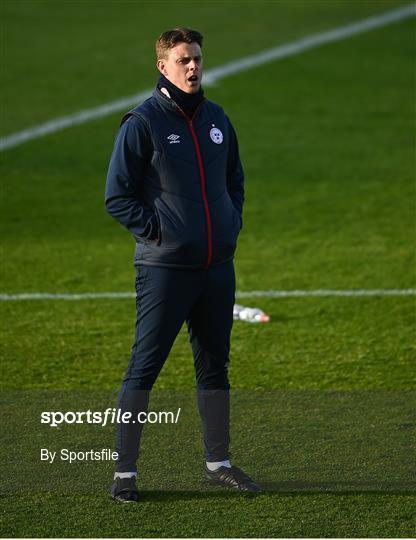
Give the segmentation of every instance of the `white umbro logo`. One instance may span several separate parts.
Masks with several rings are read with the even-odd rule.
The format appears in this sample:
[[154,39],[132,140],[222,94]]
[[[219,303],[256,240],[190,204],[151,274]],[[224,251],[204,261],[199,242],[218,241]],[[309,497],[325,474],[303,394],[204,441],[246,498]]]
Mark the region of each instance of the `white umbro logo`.
[[169,144],[178,143],[180,143],[180,135],[174,134],[172,134],[167,137],[168,141],[169,139]]

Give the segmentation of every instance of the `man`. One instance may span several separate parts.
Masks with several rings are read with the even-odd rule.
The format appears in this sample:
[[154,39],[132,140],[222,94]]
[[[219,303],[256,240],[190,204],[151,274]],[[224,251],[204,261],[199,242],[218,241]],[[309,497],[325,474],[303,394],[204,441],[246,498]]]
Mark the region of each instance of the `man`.
[[[237,238],[242,225],[243,189],[243,175],[235,132],[223,110],[217,105],[205,99],[201,88],[202,70],[202,34],[188,28],[177,28],[163,33],[156,42],[157,68],[161,74],[152,97],[128,113],[123,118],[109,167],[106,189],[106,205],[108,212],[134,235],[136,242],[135,252],[137,309],[136,334],[129,366],[120,391],[118,406],[122,412],[131,412],[134,418],[148,407],[149,393],[166,359],[183,322],[187,322],[195,364],[198,406],[202,420],[206,461],[205,477],[212,483],[245,491],[260,491],[259,487],[240,469],[229,463],[229,396],[228,367],[235,287],[233,259]],[[136,469],[142,425],[138,423],[118,424],[116,443],[118,458],[112,491],[113,498],[120,501],[137,501]]]

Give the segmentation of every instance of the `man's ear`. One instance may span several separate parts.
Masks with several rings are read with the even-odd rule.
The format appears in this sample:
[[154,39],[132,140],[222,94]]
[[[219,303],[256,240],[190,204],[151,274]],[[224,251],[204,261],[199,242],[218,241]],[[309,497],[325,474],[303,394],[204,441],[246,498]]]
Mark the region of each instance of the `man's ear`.
[[158,59],[156,65],[158,69],[163,75],[167,75],[166,66],[166,64],[164,60],[162,59]]

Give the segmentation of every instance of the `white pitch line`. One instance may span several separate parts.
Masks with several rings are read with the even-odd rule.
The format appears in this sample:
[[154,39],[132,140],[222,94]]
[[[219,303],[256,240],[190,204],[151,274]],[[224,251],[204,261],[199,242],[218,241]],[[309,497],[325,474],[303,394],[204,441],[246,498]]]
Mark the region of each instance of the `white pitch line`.
[[[412,17],[416,15],[416,4],[410,4],[400,8],[358,21],[327,31],[311,35],[289,43],[277,46],[254,55],[243,58],[206,71],[203,78],[204,86],[210,86],[222,79],[243,71],[248,70],[273,61],[297,54],[301,52],[318,46],[350,37],[358,34]],[[45,123],[0,138],[0,151],[20,145],[30,140],[39,138],[58,131],[93,120],[104,117],[115,112],[124,111],[146,99],[151,93],[153,89],[148,89],[132,96],[124,97],[97,107],[80,111],[74,114],[50,120]]]
[[[416,296],[416,289],[363,289],[341,290],[322,289],[314,290],[291,290],[239,291],[236,292],[236,298],[280,298],[303,297],[355,297]],[[135,298],[135,292],[113,292],[91,293],[38,293],[22,293],[10,294],[4,293],[0,294],[0,301],[44,300],[77,300],[100,299],[128,299]]]
[[363,297],[386,296],[416,296],[416,289],[366,289],[344,290],[319,289],[310,291],[304,290],[299,290],[281,291],[277,290],[255,291],[239,291],[235,294],[237,298],[252,298],[257,297],[276,298],[299,297]]

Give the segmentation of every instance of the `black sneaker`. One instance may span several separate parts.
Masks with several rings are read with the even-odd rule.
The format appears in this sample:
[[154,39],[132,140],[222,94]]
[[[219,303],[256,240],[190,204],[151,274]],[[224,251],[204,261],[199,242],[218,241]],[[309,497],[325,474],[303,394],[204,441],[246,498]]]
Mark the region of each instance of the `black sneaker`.
[[112,486],[111,491],[111,497],[115,500],[122,502],[138,502],[139,496],[136,484],[136,476],[128,478],[122,478],[116,477]]
[[252,479],[239,468],[234,466],[230,468],[222,466],[218,469],[214,471],[210,471],[205,465],[205,478],[212,484],[235,489],[240,491],[249,492],[262,492],[261,487],[255,483]]

